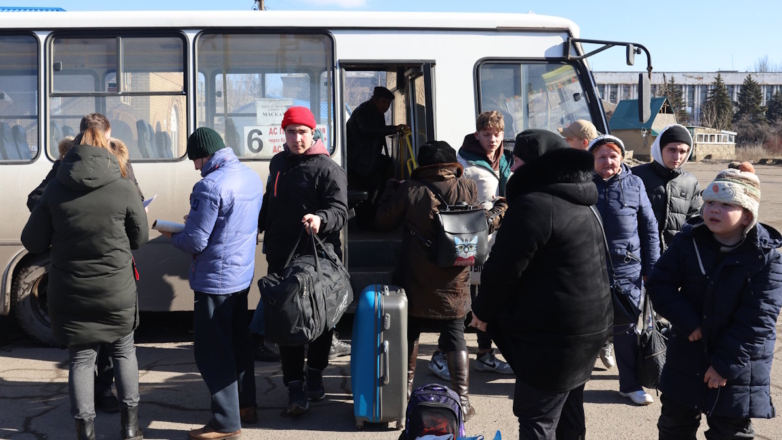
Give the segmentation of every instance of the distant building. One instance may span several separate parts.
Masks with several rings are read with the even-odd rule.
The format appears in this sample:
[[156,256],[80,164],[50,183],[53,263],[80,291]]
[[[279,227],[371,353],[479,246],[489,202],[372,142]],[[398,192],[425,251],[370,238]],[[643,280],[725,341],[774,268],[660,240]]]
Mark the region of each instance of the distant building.
[[611,133],[621,139],[628,151],[632,151],[632,157],[641,160],[649,160],[651,153],[651,146],[661,130],[666,126],[676,123],[675,115],[664,97],[651,99],[651,116],[647,122],[642,124],[639,120],[638,105],[637,99],[622,100],[616,107],[609,121],[609,126]]
[[[684,107],[689,115],[691,121],[695,124],[699,123],[701,115],[701,107],[705,102],[711,85],[717,76],[717,72],[652,72],[652,95],[656,95],[663,84],[663,74],[669,83],[673,78],[677,87],[681,87]],[[625,99],[637,99],[637,92],[638,72],[594,72],[594,77],[598,92],[603,100],[616,104]],[[782,73],[763,73],[728,71],[720,71],[721,75],[732,101],[736,102],[741,85],[748,74],[752,74],[753,79],[758,82],[761,87],[763,98],[762,106],[767,104],[776,92],[782,92]]]
[[687,127],[693,137],[693,152],[691,160],[695,161],[710,160],[733,160],[735,157],[735,142],[736,132],[700,127]]

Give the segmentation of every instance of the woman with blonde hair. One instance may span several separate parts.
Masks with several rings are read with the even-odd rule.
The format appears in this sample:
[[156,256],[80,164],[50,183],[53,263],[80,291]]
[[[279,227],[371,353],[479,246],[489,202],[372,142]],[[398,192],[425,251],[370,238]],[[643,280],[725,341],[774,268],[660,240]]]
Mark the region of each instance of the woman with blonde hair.
[[74,139],[72,148],[63,157],[54,178],[46,187],[33,209],[21,237],[24,245],[32,253],[51,252],[51,263],[49,282],[49,310],[53,335],[58,342],[68,347],[70,356],[69,391],[78,439],[94,439],[95,402],[94,397],[94,368],[98,351],[107,352],[113,360],[120,403],[122,439],[143,439],[138,424],[138,370],[133,335],[138,323],[137,291],[131,250],[139,247],[149,239],[146,214],[132,182],[127,179],[104,131],[91,125]]

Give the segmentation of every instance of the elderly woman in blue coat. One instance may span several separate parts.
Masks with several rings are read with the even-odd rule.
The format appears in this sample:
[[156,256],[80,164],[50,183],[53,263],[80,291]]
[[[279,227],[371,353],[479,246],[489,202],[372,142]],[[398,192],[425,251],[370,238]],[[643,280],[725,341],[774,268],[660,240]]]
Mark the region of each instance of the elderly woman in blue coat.
[[[595,171],[594,182],[598,190],[598,201],[596,206],[602,218],[614,272],[609,274],[612,283],[620,287],[622,292],[641,310],[643,282],[660,255],[660,248],[657,222],[642,180],[633,174],[628,166],[622,163],[626,150],[621,140],[613,136],[605,135],[597,138],[591,142],[588,149],[595,157]],[[638,382],[636,375],[636,363],[638,348],[635,324],[614,326],[614,341],[620,386],[620,395],[629,398],[635,405],[647,405],[653,403],[653,399]]]

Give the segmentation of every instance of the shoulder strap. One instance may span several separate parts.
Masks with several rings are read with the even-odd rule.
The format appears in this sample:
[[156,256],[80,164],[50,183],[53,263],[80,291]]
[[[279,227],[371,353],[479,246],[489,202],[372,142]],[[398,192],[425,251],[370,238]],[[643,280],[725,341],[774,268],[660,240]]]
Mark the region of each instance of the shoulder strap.
[[602,221],[600,215],[594,206],[589,206],[595,216],[600,226],[601,231],[604,241],[606,255],[611,272],[613,278],[616,279],[615,272],[611,258],[609,247],[605,233]]
[[426,182],[422,180],[416,180],[428,188],[430,192],[443,203],[445,210],[448,210],[450,206],[448,202],[446,202],[444,198],[440,192],[435,186],[428,182]]

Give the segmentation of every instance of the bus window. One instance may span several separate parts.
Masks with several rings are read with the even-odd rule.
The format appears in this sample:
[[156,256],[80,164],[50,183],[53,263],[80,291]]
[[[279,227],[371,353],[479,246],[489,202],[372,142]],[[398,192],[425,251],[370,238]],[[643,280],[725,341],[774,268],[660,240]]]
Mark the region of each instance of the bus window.
[[62,137],[78,133],[80,120],[84,115],[94,112],[104,113],[111,122],[113,138],[123,141],[127,145],[132,161],[177,159],[185,154],[186,119],[172,115],[186,115],[185,76],[185,43],[180,35],[151,37],[121,36],[101,38],[85,38],[68,35],[54,37],[51,60],[53,74],[49,99],[50,155],[57,157],[57,144]]
[[479,80],[480,112],[495,110],[503,114],[505,125],[505,140],[512,141],[517,133],[530,128],[545,129],[556,132],[557,128],[564,127],[578,119],[591,120],[589,108],[575,68],[571,65],[558,63],[531,63],[487,62],[479,65]]
[[32,36],[15,36],[5,35],[0,37],[0,57],[3,61],[0,65],[0,161],[8,161],[15,162],[30,161],[38,155],[38,41]]
[[333,62],[332,41],[326,35],[306,34],[222,34],[204,33],[198,37],[196,45],[196,61],[198,76],[196,120],[200,126],[205,125],[218,131],[239,157],[247,159],[268,159],[281,150],[285,140],[280,125],[285,110],[292,106],[304,106],[312,111],[327,146],[333,152],[333,85],[331,69]]

